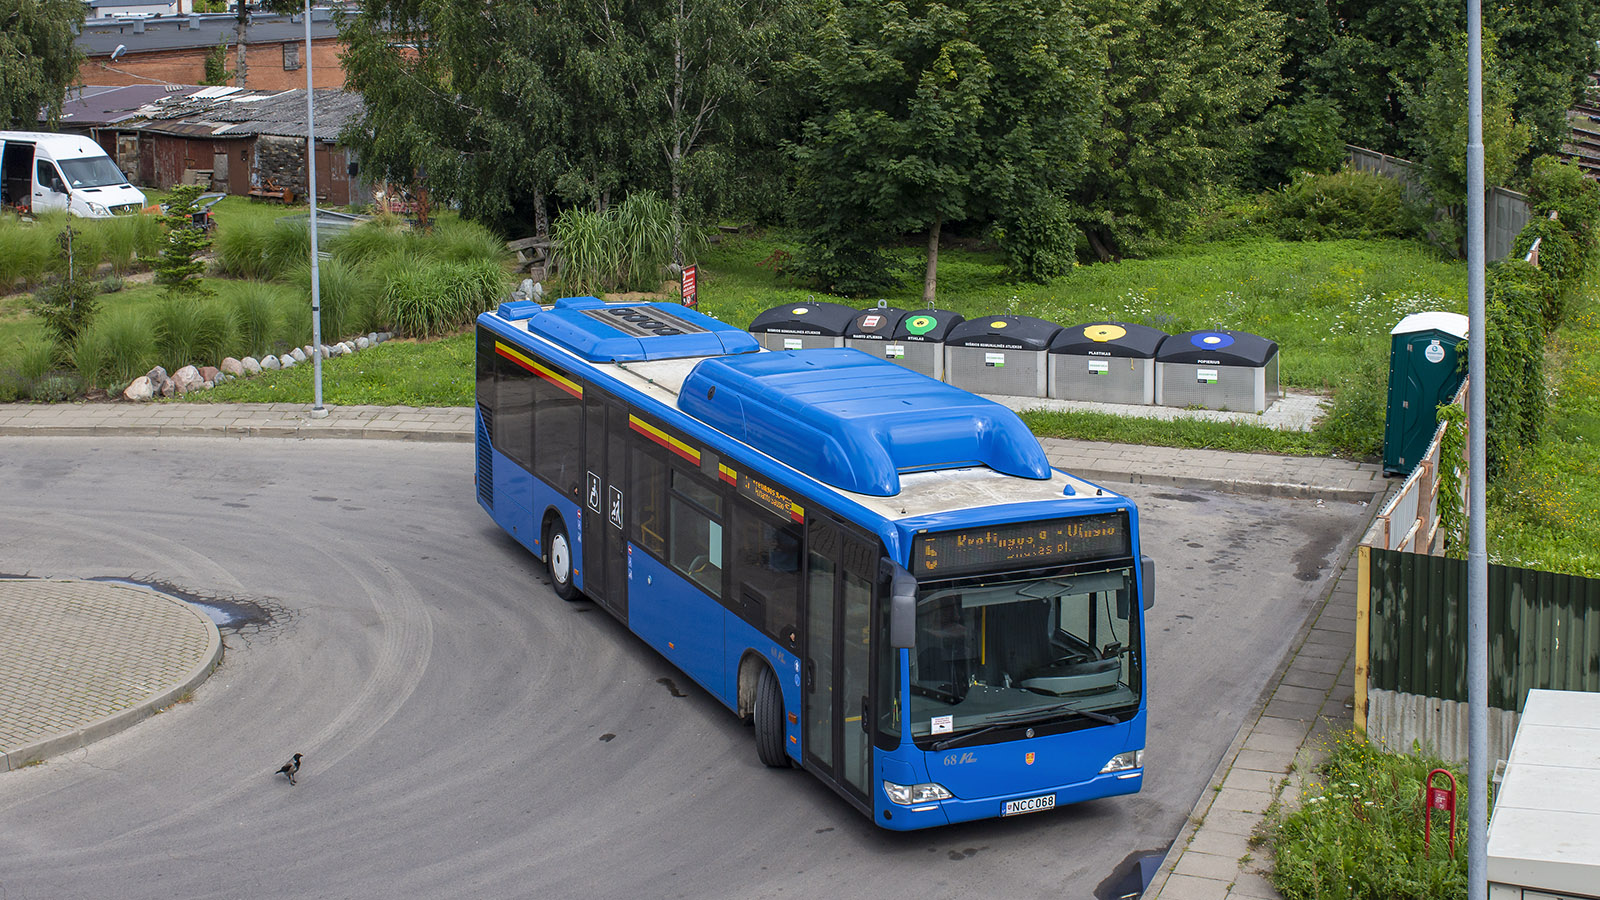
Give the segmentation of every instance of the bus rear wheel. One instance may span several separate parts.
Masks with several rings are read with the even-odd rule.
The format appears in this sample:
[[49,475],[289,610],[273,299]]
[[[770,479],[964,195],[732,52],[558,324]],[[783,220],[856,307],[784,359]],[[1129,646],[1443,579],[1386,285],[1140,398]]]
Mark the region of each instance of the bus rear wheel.
[[573,583],[573,560],[571,544],[564,522],[556,517],[549,526],[545,542],[547,550],[547,563],[552,586],[557,596],[564,600],[571,601],[578,599],[580,595]]
[[779,683],[771,669],[763,666],[758,680],[753,710],[753,719],[756,745],[759,759],[765,766],[786,768],[791,764],[785,749],[784,705]]

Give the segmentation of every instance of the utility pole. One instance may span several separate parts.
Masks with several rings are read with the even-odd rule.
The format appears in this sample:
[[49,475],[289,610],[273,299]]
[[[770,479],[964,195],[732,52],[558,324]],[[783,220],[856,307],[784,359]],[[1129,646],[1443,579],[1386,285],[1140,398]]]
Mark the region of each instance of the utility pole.
[[306,47],[305,54],[305,66],[307,74],[307,145],[308,189],[310,208],[310,264],[312,299],[314,404],[309,413],[311,418],[326,418],[330,413],[323,407],[322,376],[322,349],[320,315],[320,296],[317,191],[315,166],[314,99],[312,53],[312,13],[311,0],[305,0],[304,17]]
[[1468,83],[1469,119],[1467,154],[1468,183],[1467,194],[1469,329],[1469,452],[1468,644],[1467,651],[1469,715],[1468,754],[1468,900],[1487,900],[1488,728],[1487,690],[1488,686],[1486,508],[1486,399],[1485,202],[1485,158],[1482,115],[1481,0],[1468,0]]

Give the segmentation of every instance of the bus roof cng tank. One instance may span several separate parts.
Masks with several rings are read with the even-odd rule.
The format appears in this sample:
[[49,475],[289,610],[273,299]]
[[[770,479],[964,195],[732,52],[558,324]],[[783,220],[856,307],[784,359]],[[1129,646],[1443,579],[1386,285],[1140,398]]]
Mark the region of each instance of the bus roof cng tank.
[[945,337],[945,380],[951,384],[976,393],[1032,397],[1047,397],[1047,350],[1054,337],[1062,329],[1059,325],[1039,318],[1016,315],[1002,315],[968,319],[952,327]]
[[[626,362],[755,352],[760,348],[749,333],[681,305],[669,303],[609,304],[590,296],[558,299],[552,308],[522,318],[529,333],[547,338],[591,362]],[[501,318],[526,315],[527,309],[514,303],[502,304]]]
[[684,412],[790,466],[843,490],[874,496],[892,496],[900,492],[900,473],[981,465],[1007,475],[1035,479],[1051,478],[1051,466],[1037,439],[1011,409],[853,349],[819,349],[709,358],[698,363],[683,385],[677,404]]
[[1223,330],[1199,330],[1173,335],[1163,341],[1157,355],[1156,405],[1251,412],[1263,412],[1280,395],[1278,345],[1273,341],[1248,332]]
[[844,347],[844,334],[850,328],[858,313],[856,309],[836,303],[807,301],[771,308],[756,316],[747,330],[756,336],[762,347],[772,350],[792,350],[825,347]]
[[1153,405],[1155,397],[1155,356],[1168,333],[1156,328],[1133,323],[1102,321],[1063,328],[1049,344],[1049,389],[1050,398],[1110,403]]

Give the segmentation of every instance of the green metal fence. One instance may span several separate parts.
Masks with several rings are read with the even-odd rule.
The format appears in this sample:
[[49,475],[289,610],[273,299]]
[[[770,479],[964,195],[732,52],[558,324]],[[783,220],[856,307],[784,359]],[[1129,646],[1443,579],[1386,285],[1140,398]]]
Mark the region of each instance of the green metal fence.
[[[1366,687],[1466,703],[1467,564],[1464,560],[1364,547],[1370,556],[1366,660]],[[1600,580],[1492,565],[1488,572],[1489,640],[1489,706],[1519,712],[1530,688],[1600,692]]]

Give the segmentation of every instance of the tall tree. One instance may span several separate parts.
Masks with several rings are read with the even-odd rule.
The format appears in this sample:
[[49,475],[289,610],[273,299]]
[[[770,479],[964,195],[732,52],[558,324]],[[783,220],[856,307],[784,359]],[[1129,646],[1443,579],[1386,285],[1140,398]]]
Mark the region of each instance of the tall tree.
[[366,117],[347,135],[371,167],[397,181],[422,171],[434,192],[460,201],[470,215],[502,224],[543,209],[545,198],[602,209],[632,189],[658,189],[681,212],[698,156],[745,137],[750,117],[770,85],[771,58],[794,31],[798,0],[550,0],[507,0],[487,5],[467,0],[365,0],[342,24],[347,84],[364,94]]
[[1102,119],[1090,142],[1093,153],[1087,176],[1074,195],[1091,248],[1102,261],[1137,252],[1177,231],[1211,179],[1255,140],[1252,124],[1275,94],[1279,83],[1280,16],[1267,10],[1263,0],[1099,0],[1081,3],[1084,17],[1103,39],[1107,61]]
[[924,300],[932,302],[936,292],[939,239],[945,223],[996,223],[1002,244],[1035,276],[1055,275],[1071,258],[1047,252],[1053,245],[1072,243],[1062,196],[1081,171],[1099,92],[1094,44],[1075,14],[1052,0],[831,0],[813,44],[797,57],[790,74],[814,107],[792,152],[798,164],[800,217],[808,233],[802,271],[841,293],[865,293],[893,278],[883,247],[905,233],[925,234]]
[[42,117],[52,128],[58,122],[69,86],[76,80],[83,55],[75,40],[85,18],[87,7],[79,0],[0,0],[0,111],[6,129],[36,130]]

